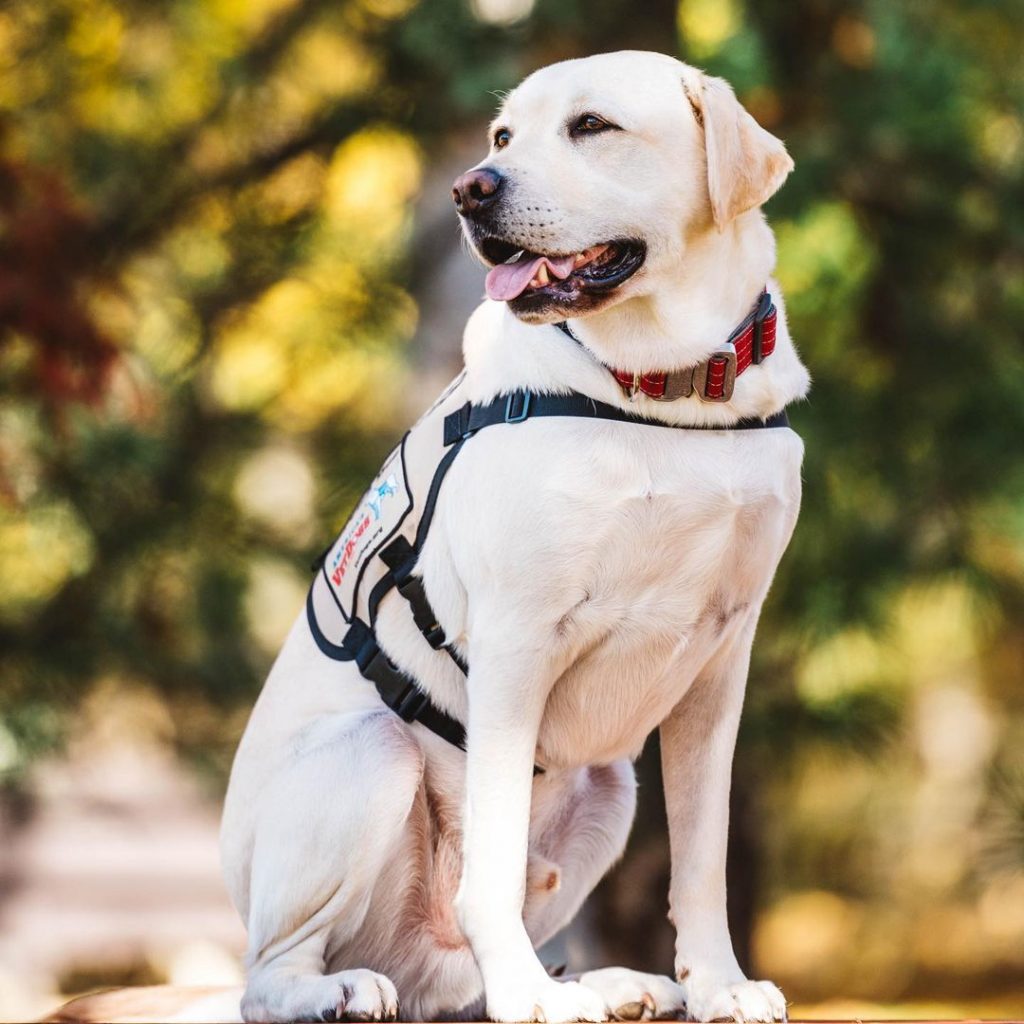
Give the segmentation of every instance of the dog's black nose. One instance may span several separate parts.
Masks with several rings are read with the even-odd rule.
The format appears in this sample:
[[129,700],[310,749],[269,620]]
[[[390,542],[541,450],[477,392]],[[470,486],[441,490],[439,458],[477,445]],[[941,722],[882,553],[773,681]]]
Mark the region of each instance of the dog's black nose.
[[482,168],[469,171],[459,177],[453,184],[452,195],[457,211],[464,216],[474,216],[492,204],[499,196],[504,180],[499,173],[489,168]]

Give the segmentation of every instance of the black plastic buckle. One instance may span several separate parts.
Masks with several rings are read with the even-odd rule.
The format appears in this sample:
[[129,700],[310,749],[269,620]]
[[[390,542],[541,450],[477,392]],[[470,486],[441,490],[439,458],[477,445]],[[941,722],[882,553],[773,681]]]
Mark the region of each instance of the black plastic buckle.
[[[506,404],[504,423],[517,423],[522,422],[528,417],[532,397],[532,393],[523,391],[516,391],[509,394]],[[521,407],[517,413],[513,411],[516,407],[517,400],[521,403]]]
[[428,631],[424,631],[423,634],[427,642],[433,649],[438,650],[442,648],[446,642],[446,634],[440,624],[436,623]]
[[759,365],[763,359],[763,323],[771,314],[774,308],[771,296],[766,289],[761,295],[757,308],[754,314],[751,359],[753,365]]
[[408,686],[391,707],[394,712],[405,721],[410,723],[415,721],[430,702],[426,693],[418,688],[414,683],[410,682]]
[[402,670],[398,668],[379,647],[367,665],[361,671],[364,677],[373,682],[386,705],[407,722],[413,721],[429,703],[429,699]]

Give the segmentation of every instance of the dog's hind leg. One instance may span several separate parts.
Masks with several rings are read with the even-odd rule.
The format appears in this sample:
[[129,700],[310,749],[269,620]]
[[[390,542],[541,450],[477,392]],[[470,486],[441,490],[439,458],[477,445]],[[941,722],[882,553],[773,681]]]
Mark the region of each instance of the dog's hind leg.
[[[550,822],[531,838],[523,921],[536,948],[549,940],[574,918],[588,895],[623,853],[635,813],[636,785],[634,769],[627,759],[607,765],[592,766],[579,770],[571,791],[547,812]],[[542,776],[534,785],[534,801],[544,807],[547,782]]]
[[398,1012],[398,996],[391,980],[359,963],[337,973],[323,974],[326,956],[358,934],[365,921],[378,877],[399,848],[423,769],[422,752],[404,724],[389,712],[360,716],[334,716],[318,721],[299,737],[287,764],[259,795],[260,807],[256,821],[248,901],[249,950],[247,983],[241,1014],[247,1021],[394,1020]]
[[[530,866],[524,919],[535,946],[544,942],[572,920],[591,891],[623,853],[634,815],[636,783],[632,764],[625,760],[582,770],[565,806],[552,818],[552,826],[540,833],[531,851],[531,861],[540,853],[551,861],[546,874],[533,862]],[[684,989],[670,978],[615,966],[567,976],[601,995],[609,1018],[624,1020],[677,1016],[686,1007]],[[556,891],[549,899],[544,896],[545,884]]]

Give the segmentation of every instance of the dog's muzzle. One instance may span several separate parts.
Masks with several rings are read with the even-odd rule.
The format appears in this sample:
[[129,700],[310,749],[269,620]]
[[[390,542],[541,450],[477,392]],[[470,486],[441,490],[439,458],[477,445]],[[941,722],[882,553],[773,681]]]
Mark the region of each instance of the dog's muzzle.
[[475,168],[462,175],[453,183],[452,196],[457,211],[461,216],[472,219],[489,210],[499,198],[506,180],[498,172],[490,168]]

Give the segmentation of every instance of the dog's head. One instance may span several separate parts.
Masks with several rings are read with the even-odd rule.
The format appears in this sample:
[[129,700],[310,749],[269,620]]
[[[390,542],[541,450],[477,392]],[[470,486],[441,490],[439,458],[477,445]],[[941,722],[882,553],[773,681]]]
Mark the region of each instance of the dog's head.
[[532,74],[507,98],[491,126],[489,156],[454,183],[453,196],[465,232],[479,258],[491,268],[486,282],[489,297],[505,302],[525,322],[542,323],[585,315],[652,290],[678,269],[687,245],[700,233],[725,229],[738,215],[762,205],[780,186],[793,165],[781,142],[762,128],[738,102],[728,84],[662,54],[619,52],[556,64]]

